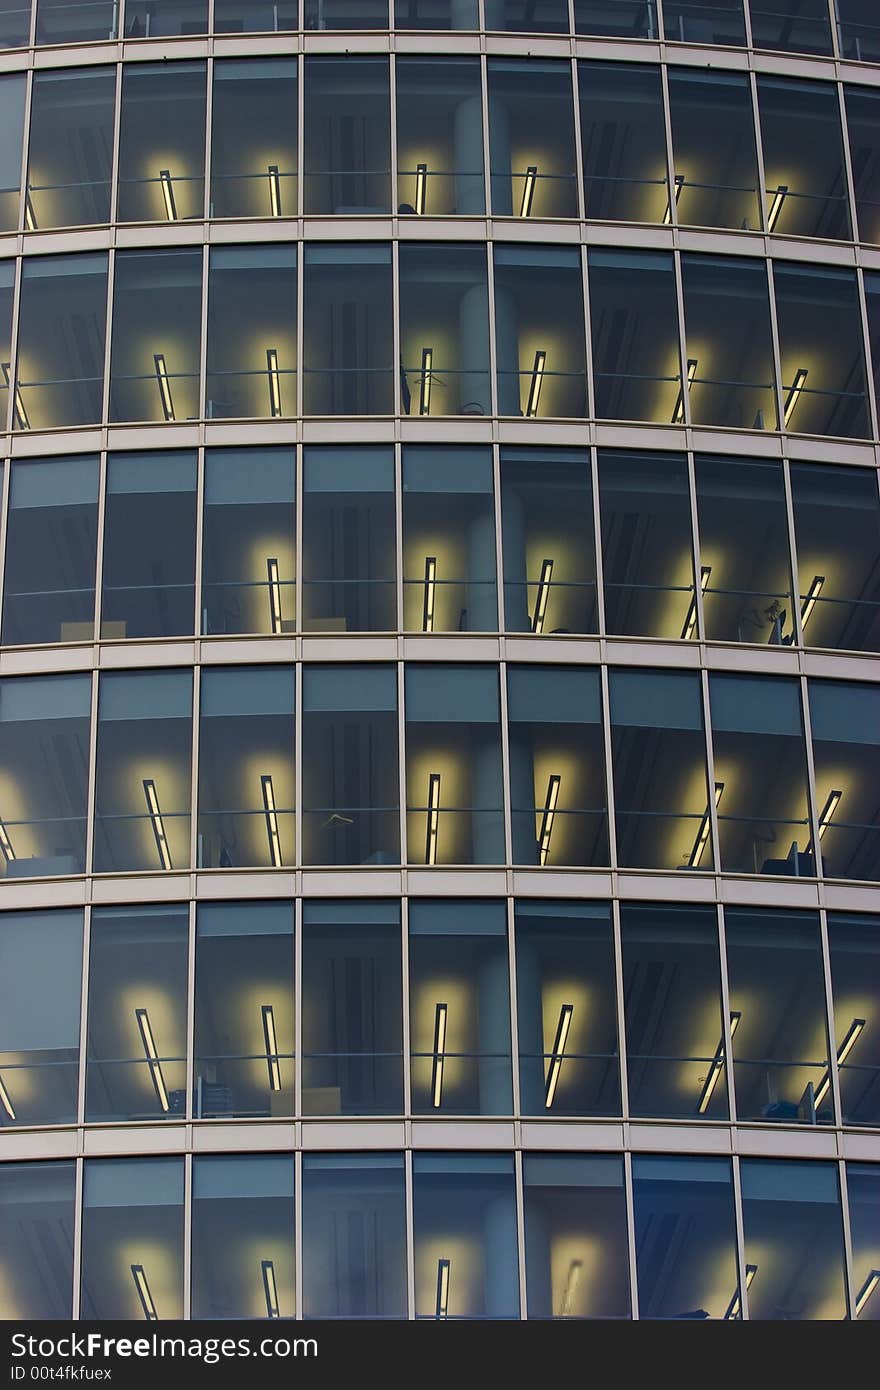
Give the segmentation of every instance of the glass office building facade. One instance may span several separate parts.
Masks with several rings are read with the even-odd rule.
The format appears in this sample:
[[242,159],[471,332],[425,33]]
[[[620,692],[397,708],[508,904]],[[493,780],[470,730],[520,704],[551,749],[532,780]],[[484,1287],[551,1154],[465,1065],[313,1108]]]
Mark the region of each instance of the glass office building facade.
[[880,20],[870,0],[101,0],[0,2],[0,429],[0,1312],[7,1318],[880,1319]]

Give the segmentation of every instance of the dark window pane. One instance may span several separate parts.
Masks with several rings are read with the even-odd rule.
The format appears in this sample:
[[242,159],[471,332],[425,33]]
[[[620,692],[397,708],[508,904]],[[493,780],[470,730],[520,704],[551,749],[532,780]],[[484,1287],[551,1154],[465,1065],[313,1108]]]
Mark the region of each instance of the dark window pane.
[[665,38],[691,44],[714,44],[728,46],[745,46],[746,41],[743,14],[743,0],[664,0],[663,8]]
[[574,249],[550,247],[494,247],[495,275],[496,369],[499,414],[532,417],[584,417],[587,413],[584,319],[581,311],[583,287],[580,257]]
[[496,631],[498,626],[495,569],[495,528],[491,453],[483,447],[405,447],[403,461],[404,628],[411,632]]
[[836,0],[837,24],[839,43],[843,56],[866,62],[880,62],[880,26],[874,0]]
[[[847,122],[858,225],[858,235],[861,241],[880,244],[880,93],[868,87],[846,86],[844,90]],[[880,58],[880,24],[878,26],[878,58]]]
[[659,68],[583,61],[578,64],[581,135],[586,211],[587,218],[659,223],[663,221],[669,205],[662,87]]
[[196,457],[192,453],[111,454],[107,464],[101,636],[108,639],[185,635],[193,632],[194,606],[196,499]]
[[799,580],[801,624],[805,645],[857,651],[879,651],[880,645],[880,504],[875,471],[792,463],[791,474]]
[[81,909],[37,912],[5,912],[0,923],[0,977],[14,987],[5,989],[3,1011],[0,1020],[0,1122],[4,1125],[72,1124],[76,1122],[80,1039],[80,993],[82,962],[83,924]]
[[681,258],[685,312],[688,400],[691,423],[741,429],[776,429],[777,423],[775,380],[766,270],[764,262],[685,255]]
[[331,1317],[403,1318],[406,1314],[406,1260],[404,1175],[402,1154],[351,1154],[304,1155],[303,1164],[303,1317]]
[[108,262],[106,253],[73,256],[29,258],[23,263],[13,427],[21,431],[98,423],[102,417]]
[[416,1319],[519,1318],[519,1282],[517,1252],[517,1225],[512,1154],[415,1154],[413,1162],[413,1205]]
[[209,281],[206,410],[207,418],[275,418],[297,414],[296,364],[297,278],[295,246],[212,247],[209,264]]
[[294,1312],[294,1161],[292,1156],[263,1154],[251,1156],[197,1156],[193,1163],[192,1226],[192,1318],[224,1319],[291,1318]]
[[746,1268],[755,1270],[747,1287],[750,1320],[839,1320],[846,1317],[843,1235],[837,1165],[832,1163],[743,1159],[740,1165]]
[[723,1318],[731,1314],[738,1292],[733,1201],[729,1160],[714,1158],[634,1157],[633,1164],[634,1219],[640,1318],[683,1319]]
[[[307,214],[327,213],[357,215],[391,212],[389,61],[384,57],[309,57],[305,67],[305,96],[304,209]],[[364,0],[359,0],[356,27],[369,27],[362,12]]]
[[474,30],[479,29],[478,0],[394,0],[394,26],[399,29],[456,30]]
[[[16,231],[19,226],[22,145],[24,126],[24,111],[26,90],[24,74],[11,74],[0,77],[0,115],[5,133],[0,152],[0,231]],[[34,116],[32,116],[31,143],[35,137]],[[27,213],[24,221],[26,229],[30,229]]]
[[[218,60],[214,66],[212,105],[212,153],[210,211],[213,217],[280,217],[295,214],[297,207],[297,66],[293,58]],[[259,7],[252,4],[247,8],[247,28],[270,27],[259,23]],[[219,0],[215,5],[215,31],[224,28],[219,12]],[[267,13],[283,11],[284,7],[266,5]]]
[[878,1027],[878,1001],[880,997],[880,918],[863,915],[829,914],[828,923],[838,1080],[840,1090],[842,1123],[849,1125],[876,1125],[880,1120],[880,1031]]
[[746,75],[706,72],[672,68],[669,74],[670,109],[674,157],[675,193],[678,223],[722,228],[761,229],[754,119],[750,84]]
[[832,50],[827,0],[750,0],[752,39],[754,47],[781,51],[820,54],[830,54]]
[[880,1319],[880,1277],[880,1210],[880,1166],[873,1164],[861,1164],[849,1163],[846,1170],[852,1249],[853,1297],[855,1316],[863,1321]]
[[163,1321],[183,1318],[184,1168],[183,1158],[89,1159],[84,1173],[82,1235],[81,1314],[82,1318]]
[[119,157],[118,219],[123,222],[155,222],[184,220],[203,217],[206,92],[206,68],[204,63],[172,63],[161,65],[131,63],[126,65],[123,72]]
[[485,26],[487,30],[502,30],[518,32],[567,34],[569,29],[567,0],[484,0]]
[[156,251],[130,251],[117,253],[115,268],[110,404],[110,420],[171,421],[199,418],[199,369],[202,275],[202,250],[165,249]]
[[125,17],[125,37],[130,38],[204,34],[207,29],[208,7],[207,0],[136,0],[135,0],[126,0]]
[[[419,215],[481,215],[485,212],[482,106],[479,64],[477,58],[428,60],[399,55],[396,64],[397,128],[397,211]],[[423,27],[414,23],[405,27]],[[442,27],[425,23],[425,27]]]
[[759,76],[758,97],[765,171],[768,229],[779,234],[844,239],[851,236],[837,89],[834,84],[804,82]]
[[828,877],[880,881],[880,691],[876,686],[811,679],[809,686],[817,817],[823,873]]
[[575,32],[582,35],[639,38],[658,38],[658,26],[655,0],[574,0]]
[[578,197],[574,137],[574,117],[570,66],[566,63],[491,59],[488,66],[489,130],[492,211],[497,216],[570,218],[578,216]]
[[491,411],[488,293],[485,249],[481,246],[402,245],[400,249],[400,338],[402,410],[409,415],[490,415]]
[[665,253],[591,250],[588,259],[595,403],[595,412],[598,418],[684,423],[677,304],[673,259]]
[[110,191],[116,75],[111,67],[36,73],[33,86],[28,163],[26,226],[31,229],[106,223],[110,220]]
[[4,1315],[7,1319],[68,1321],[72,1316],[75,1164],[71,1162],[5,1163],[0,1168],[0,1280],[4,1293]]
[[[37,0],[36,44],[85,43],[92,41],[118,38],[119,0]],[[22,0],[17,0],[26,15]],[[130,4],[138,0],[129,0]]]
[[629,1318],[630,1300],[623,1166],[618,1156],[527,1154],[523,1161],[526,1280],[529,1318]]
[[391,252],[388,245],[370,243],[358,245],[335,244],[305,248],[303,399],[304,413],[313,415],[360,414],[391,414],[394,396]]
[[396,631],[394,459],[391,449],[363,447],[347,448],[306,448],[304,459],[303,590],[303,623],[305,631]]

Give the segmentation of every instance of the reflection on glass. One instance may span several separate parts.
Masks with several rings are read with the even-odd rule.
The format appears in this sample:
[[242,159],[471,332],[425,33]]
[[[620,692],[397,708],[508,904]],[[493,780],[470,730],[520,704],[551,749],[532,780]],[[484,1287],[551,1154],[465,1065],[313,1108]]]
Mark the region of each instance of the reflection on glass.
[[[21,156],[24,127],[26,80],[24,74],[11,74],[0,77],[0,120],[4,134],[0,155],[0,231],[17,231],[19,226],[21,175]],[[25,229],[31,231],[33,218],[29,218],[27,208],[25,212]],[[36,118],[32,115],[32,130]]]
[[[388,58],[349,56],[343,57],[309,56],[305,62],[304,167],[304,210],[306,214],[362,215],[391,212],[390,96]],[[364,0],[358,0],[355,28],[367,28]]]
[[[880,94],[868,87],[846,86],[844,90],[848,132],[858,226],[858,236],[863,241],[876,244],[880,241],[880,181],[877,158],[880,154]],[[876,32],[880,41],[880,24]]]
[[16,371],[17,386],[13,403],[13,428],[20,431],[97,423],[102,417],[102,409],[108,261],[106,253],[30,258],[23,263]]
[[876,917],[852,914],[829,914],[828,923],[838,1078],[841,1102],[842,1122],[849,1125],[876,1125],[880,1120],[880,1012],[877,1007],[880,996],[880,922]]
[[[15,48],[25,46],[29,43],[31,22],[31,0],[0,0],[0,44],[6,48]],[[44,5],[48,0],[43,0]]]
[[[37,44],[82,43],[118,38],[119,3],[112,0],[37,0],[36,39]],[[24,18],[25,33],[28,27],[27,17],[30,7],[25,0],[17,0]],[[138,0],[129,0],[130,5]]]
[[303,539],[303,631],[337,632],[397,630],[396,599],[394,460],[391,448],[362,446],[337,448],[307,447],[304,454]]
[[210,449],[206,452],[202,555],[202,632],[207,634],[240,633],[282,634],[295,631],[295,452],[289,448],[253,448],[249,449]]
[[360,414],[390,414],[393,409],[393,358],[391,248],[379,243],[343,244],[309,245],[305,251],[303,379],[303,413],[314,415]]
[[205,63],[168,63],[160,65],[131,63],[123,71],[119,156],[118,220],[122,222],[159,222],[184,220],[203,217],[206,86]]
[[583,289],[580,256],[574,248],[494,246],[497,395],[499,414],[532,418],[586,416],[587,409],[584,322],[580,311]]
[[880,881],[880,714],[880,692],[874,686],[811,679],[809,686],[818,833],[824,876],[840,878]]
[[207,29],[208,9],[207,0],[126,0],[124,37],[128,38],[196,35],[205,33]]
[[484,0],[485,26],[487,30],[504,30],[518,32],[567,34],[569,29],[568,6],[565,0]]
[[185,635],[193,632],[196,510],[196,457],[193,453],[112,454],[108,459],[103,562],[101,637],[107,639]]
[[296,415],[296,246],[213,247],[210,252],[208,319],[206,413],[207,418],[278,418]]
[[658,26],[655,0],[614,0],[610,5],[608,0],[574,0],[575,32],[580,35],[611,37],[658,38]]
[[[294,58],[218,59],[213,72],[210,215],[214,217],[286,217],[297,214],[297,68]],[[259,6],[251,5],[247,9],[247,28],[260,28]],[[224,22],[215,2],[214,31],[231,28],[229,22]],[[283,10],[284,6],[265,5],[266,12]],[[241,6],[235,5],[235,13],[241,15]]]
[[743,0],[664,0],[663,10],[665,38],[691,44],[714,44],[728,46],[745,46],[746,40],[743,13]]
[[692,423],[748,429],[776,428],[777,418],[768,295],[764,263],[741,258],[731,259],[684,255],[682,261],[688,376],[687,398]]
[[231,1319],[291,1318],[294,1313],[294,1157],[263,1154],[256,1156],[197,1156],[193,1162],[192,1221],[192,1318]]
[[751,90],[747,75],[672,68],[669,75],[670,108],[673,142],[673,164],[677,184],[676,203],[678,223],[712,227],[760,230],[761,225],[754,123]]
[[575,167],[574,123],[570,65],[562,62],[506,59],[490,59],[488,66],[489,121],[492,211],[497,216],[568,218],[578,216],[578,194]]
[[100,67],[35,73],[31,109],[25,225],[29,230],[78,225],[103,224],[110,220],[111,165],[116,75],[112,67]]
[[404,629],[419,632],[496,631],[498,626],[495,569],[495,530],[491,455],[488,449],[476,447],[444,447],[404,448],[403,473]]
[[520,1317],[513,1156],[508,1154],[425,1154],[413,1156],[413,1205],[416,1318],[450,1319]]
[[409,30],[413,29],[434,31],[445,30],[474,30],[479,29],[478,0],[394,0],[393,15],[394,26],[399,29]]
[[[479,63],[475,58],[454,59],[398,56],[396,63],[397,141],[397,211],[418,215],[482,215],[485,210],[482,106]],[[438,24],[425,23],[424,27],[438,28]],[[423,3],[418,8],[419,16],[426,9]],[[420,23],[406,27],[423,27]]]
[[630,1302],[623,1164],[618,1156],[527,1154],[523,1162],[526,1281],[529,1318],[629,1318]]
[[832,52],[827,0],[750,0],[750,7],[753,45],[757,48],[812,54],[828,54]]
[[591,249],[588,260],[596,416],[604,418],[684,423],[676,290],[672,256],[661,252]]
[[202,250],[165,249],[150,251],[123,251],[116,255],[115,270],[110,402],[110,420],[181,421],[198,418],[202,267]]
[[633,1183],[636,1253],[640,1319],[681,1319],[725,1318],[738,1289],[732,1185],[729,1160],[718,1158],[637,1157],[633,1158]]
[[12,393],[15,404],[13,423],[22,419],[23,413],[20,393],[10,392],[11,380],[11,348],[14,296],[15,260],[2,260],[0,264],[0,422],[5,428],[7,424],[10,395]]
[[756,1270],[747,1290],[750,1320],[839,1320],[846,1317],[843,1235],[837,1165],[832,1163],[743,1159],[740,1164],[743,1216],[745,1261]]
[[872,651],[880,651],[880,499],[873,471],[795,463],[790,465],[800,593],[801,626],[806,646]]
[[74,1162],[4,1163],[0,1168],[0,1293],[5,1319],[68,1321],[72,1316],[75,1172]]
[[[846,239],[851,233],[837,90],[833,84],[760,76],[758,82],[758,101],[764,158],[767,229],[780,235]],[[776,0],[772,0],[773,8],[780,8]]]
[[304,0],[304,26],[309,30],[360,29],[386,28],[388,24],[388,0]]
[[183,1226],[184,1168],[183,1158],[89,1159],[84,1173],[82,1235],[81,1316],[88,1319],[117,1319],[139,1321],[179,1320],[183,1314]]
[[400,334],[402,410],[409,415],[488,415],[492,412],[490,388],[488,297],[485,254],[483,246],[400,245]]
[[306,1154],[303,1159],[303,1317],[403,1318],[406,1314],[406,1282],[404,1168],[403,1154]]
[[[581,61],[578,66],[583,172],[587,218],[660,223],[669,204],[662,88],[659,68]],[[613,129],[617,137],[611,141],[604,134]]]

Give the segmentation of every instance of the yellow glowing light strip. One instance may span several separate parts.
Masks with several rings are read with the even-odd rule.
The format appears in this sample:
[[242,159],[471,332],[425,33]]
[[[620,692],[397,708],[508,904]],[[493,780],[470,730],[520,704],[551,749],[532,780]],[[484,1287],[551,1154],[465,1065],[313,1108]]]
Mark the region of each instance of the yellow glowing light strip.
[[160,170],[160,181],[165,205],[166,219],[170,222],[178,220],[172,177],[169,170]]
[[440,1258],[438,1264],[436,1307],[436,1319],[448,1319],[449,1288],[450,1280],[451,1262],[449,1258]]
[[169,377],[167,370],[164,354],[158,353],[154,355],[154,365],[159,388],[164,417],[165,421],[175,421],[175,415]]
[[131,1271],[140,1303],[142,1307],[145,1320],[152,1321],[158,1321],[158,1313],[148,1284],[143,1266],[139,1264],[130,1264]]
[[436,862],[440,801],[440,786],[441,778],[439,773],[429,773],[426,851],[426,864],[433,866]]
[[0,1103],[8,1116],[11,1120],[16,1121],[16,1116],[15,1111],[7,1089],[1,1076],[0,1079]]
[[15,860],[16,856],[7,830],[4,822],[0,819],[0,850],[8,863]]
[[[711,825],[710,808],[707,806],[700,823],[695,842],[688,860],[688,868],[697,868],[704,852],[710,835]],[[724,788],[724,782],[714,782],[714,789],[715,806],[719,804]]]
[[768,232],[774,232],[782,210],[789,188],[787,185],[779,185],[774,193],[772,203],[768,215]]
[[540,394],[546,365],[547,352],[539,349],[535,353],[526,411],[526,417],[537,417]]
[[[675,174],[673,183],[674,197],[675,204],[678,204],[685,181],[685,175]],[[663,221],[665,225],[671,225],[672,221],[672,200],[668,200],[667,206]]]
[[[684,395],[684,390],[680,387],[672,417],[672,424],[683,424],[685,420]],[[687,359],[686,368],[686,375],[687,389],[689,393],[696,375],[698,364],[698,359]]]
[[261,1006],[262,1021],[270,1087],[271,1091],[280,1091],[282,1086],[275,1020],[273,1006],[268,1003]]
[[27,188],[25,196],[25,230],[30,231],[38,230],[38,226],[32,200],[30,188]]
[[801,614],[801,625],[803,629],[813,612],[822,589],[825,583],[825,576],[817,575],[812,580],[802,605]]
[[561,1302],[559,1315],[564,1317],[569,1316],[572,1302],[579,1283],[583,1269],[583,1261],[579,1259],[573,1259],[570,1264],[565,1287]]
[[551,1108],[554,1101],[571,1024],[573,1013],[573,1005],[568,1003],[561,1006],[547,1077],[545,1096],[545,1108]]
[[261,1266],[262,1278],[267,1310],[267,1317],[271,1319],[280,1318],[277,1286],[273,1260],[261,1260]]
[[419,411],[420,416],[425,416],[430,414],[433,357],[433,349],[425,346],[422,350],[421,365]]
[[[681,639],[690,640],[693,636],[696,629],[697,619],[697,601],[695,592],[690,603],[681,634]],[[702,566],[700,572],[700,590],[705,594],[711,574],[712,566]]]
[[435,1109],[441,1106],[444,1059],[447,1031],[448,1007],[446,1003],[437,1003],[435,1013],[434,1041],[431,1090],[432,1094],[432,1104]]
[[557,774],[550,774],[539,838],[539,849],[540,865],[546,865],[549,856],[550,841],[561,785],[561,776]]
[[[29,418],[26,411],[19,387],[16,385],[14,393],[14,428],[22,430],[30,430]],[[11,364],[7,362],[2,362],[2,370],[6,386],[10,387],[11,371]]]
[[542,633],[548,604],[553,567],[553,559],[543,559],[536,598],[535,610],[532,622],[532,632],[538,634]]
[[270,852],[273,867],[280,868],[283,864],[273,782],[271,774],[262,774],[261,779],[261,786]]
[[787,428],[795,410],[804,387],[808,374],[808,369],[799,368],[796,372],[784,406],[784,423]]
[[[843,1065],[862,1033],[866,1025],[866,1020],[861,1018],[854,1018],[837,1052],[837,1061],[838,1067]],[[817,1108],[825,1099],[830,1088],[831,1082],[830,1072],[826,1070],[814,1096],[814,1103]]]
[[520,218],[530,217],[538,171],[538,166],[527,166],[525,177],[520,212]]
[[282,416],[281,388],[277,349],[271,348],[266,351],[269,386],[270,408],[272,419]]
[[154,779],[143,779],[143,788],[161,865],[164,870],[171,870],[173,866],[162,816],[158,801],[155,783]]
[[[725,1320],[739,1319],[741,1315],[741,1302],[739,1290],[738,1289],[732,1298],[724,1316]],[[746,1289],[749,1289],[757,1271],[757,1265],[751,1264],[746,1264],[745,1283]]]
[[136,1008],[134,1012],[151,1076],[160,1106],[163,1112],[168,1113],[170,1109],[168,1095],[153,1035],[146,1008]]
[[423,632],[433,632],[434,621],[436,573],[437,558],[428,556],[425,561],[425,588],[423,610]]
[[[704,1114],[708,1108],[722,1070],[725,1061],[724,1040],[722,1036],[717,1048],[697,1106],[697,1114]],[[739,1025],[742,1016],[741,1011],[730,1011],[730,1035],[732,1039]]]
[[880,1283],[880,1270],[872,1269],[869,1273],[866,1279],[858,1293],[855,1300],[855,1314],[857,1318],[861,1313],[869,1299]]
[[426,203],[427,167],[427,163],[418,163],[416,167],[415,206],[415,211],[417,215],[424,215],[426,210]]
[[278,165],[269,165],[268,170],[270,209],[272,217],[277,218],[282,215],[281,198],[281,189]]
[[820,814],[818,825],[818,838],[821,841],[836,810],[842,797],[842,791],[834,789],[830,793]]
[[281,587],[279,577],[279,563],[277,558],[267,558],[267,566],[271,628],[273,634],[280,634],[282,630],[282,622]]

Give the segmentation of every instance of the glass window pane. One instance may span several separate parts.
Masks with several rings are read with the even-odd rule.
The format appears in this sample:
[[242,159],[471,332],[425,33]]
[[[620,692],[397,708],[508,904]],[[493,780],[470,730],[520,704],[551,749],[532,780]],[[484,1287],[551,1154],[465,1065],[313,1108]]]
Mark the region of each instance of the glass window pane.
[[588,259],[595,403],[596,416],[602,418],[684,423],[676,288],[672,256],[665,253],[591,250]]
[[581,135],[586,211],[587,218],[660,223],[668,207],[668,181],[662,86],[659,68],[583,61],[578,64]]
[[90,1159],[85,1166],[82,1224],[81,1314],[82,1318],[163,1321],[183,1318],[183,1228],[184,1162],[181,1158]]
[[733,1200],[729,1160],[718,1158],[635,1157],[633,1161],[634,1220],[640,1319],[683,1319],[723,1318],[734,1315],[738,1300]]
[[391,248],[378,242],[358,245],[339,243],[305,247],[303,382],[303,411],[310,415],[365,414],[391,414],[393,410],[393,355]]
[[397,625],[395,542],[394,454],[389,448],[360,446],[347,448],[307,447],[304,454],[303,589],[303,623],[305,631],[396,631]]
[[294,1161],[292,1156],[263,1154],[250,1156],[197,1156],[193,1162],[192,1227],[192,1318],[233,1319],[291,1318],[294,1313]]
[[0,1018],[0,1125],[22,1125],[71,1124],[76,1122],[80,1039],[80,991],[82,964],[83,922],[81,909],[35,912],[5,912],[0,923],[0,978],[5,982],[3,1008]]
[[832,50],[828,8],[826,0],[750,0],[752,42],[756,48],[815,54],[830,54]]
[[[339,57],[309,56],[305,62],[304,161],[304,213],[360,215],[391,212],[391,179],[389,67],[387,57]],[[358,0],[355,28],[370,27],[363,12],[365,0]]]
[[685,310],[688,398],[691,423],[742,429],[776,429],[777,423],[775,380],[765,263],[738,258],[734,260],[686,255],[682,257],[682,275]]
[[839,1320],[846,1317],[843,1235],[837,1164],[828,1163],[743,1159],[740,1166],[744,1232],[744,1253],[747,1275],[753,1270],[747,1290],[750,1320]]
[[[206,99],[206,67],[204,63],[171,63],[160,65],[134,63],[125,65],[123,72],[119,156],[118,219],[122,222],[168,222],[203,217],[204,208],[204,174]],[[133,21],[129,12],[127,26]],[[162,5],[163,14],[170,7]]]
[[880,689],[872,685],[810,679],[809,685],[816,805],[823,872],[826,877],[880,881]]
[[402,410],[409,415],[491,415],[488,296],[485,251],[482,246],[402,245],[400,249],[400,337]]
[[0,1168],[0,1283],[5,1317],[11,1319],[68,1321],[72,1316],[75,1174],[75,1164],[71,1162],[5,1163]]
[[836,0],[837,26],[840,49],[844,57],[873,62],[880,61],[880,26],[873,0]]
[[[0,0],[0,42],[4,47],[11,48],[26,46],[30,41],[31,0]],[[47,0],[41,0],[44,5]]]
[[[36,44],[83,43],[91,41],[112,39],[118,37],[119,4],[117,0],[64,0],[37,0]],[[138,0],[129,0],[130,4]]]
[[[858,226],[858,235],[862,241],[876,244],[880,243],[880,93],[868,87],[844,86],[844,93]],[[878,57],[880,57],[880,26],[878,26]]]
[[241,0],[214,0],[213,29],[215,33],[228,33],[297,30],[299,26],[299,0],[251,0],[247,7],[246,18],[242,13]]
[[873,1164],[850,1164],[846,1168],[852,1251],[853,1297],[856,1317],[864,1321],[880,1319],[880,1224],[878,1206],[880,1202],[880,1166]]
[[743,0],[664,0],[663,10],[665,38],[691,44],[711,44],[729,46],[745,46],[746,40],[743,13]]
[[519,1282],[517,1252],[517,1225],[512,1154],[415,1154],[413,1161],[413,1204],[416,1319],[519,1318]]
[[406,1253],[403,1155],[397,1154],[354,1154],[305,1154],[303,1161],[303,1317],[331,1317],[403,1318],[406,1314]]
[[[215,217],[280,217],[293,215],[297,208],[297,67],[294,58],[218,59],[213,70],[210,216]],[[250,5],[247,10],[247,28],[270,27],[260,23],[259,9],[283,11],[284,7]],[[228,28],[215,0],[214,31]],[[240,5],[234,6],[236,15],[241,13]]]
[[495,527],[491,452],[483,447],[405,447],[403,457],[403,482],[404,628],[409,631],[496,631],[498,627],[495,571]]
[[[847,240],[851,234],[837,90],[835,84],[798,81],[761,75],[758,80],[758,96],[766,185],[768,230],[789,236],[809,236]],[[773,7],[779,8],[778,0],[772,0]]]
[[116,74],[112,66],[36,73],[33,86],[28,157],[26,224],[30,229],[109,223]]
[[[485,210],[482,107],[479,63],[475,58],[455,59],[400,56],[396,59],[397,139],[397,200],[399,213],[439,215],[482,215]],[[427,20],[409,23],[405,27],[441,28]],[[423,2],[417,9],[420,16],[426,9]]]
[[586,371],[582,274],[579,254],[571,248],[494,246],[495,277],[496,370],[499,414],[532,417],[582,417],[587,414]]
[[394,0],[393,22],[397,29],[426,29],[431,31],[448,30],[474,30],[479,29],[478,0]]
[[125,0],[125,38],[197,35],[207,31],[208,0],[136,0],[135,0]]
[[[0,260],[0,413],[4,427],[7,419],[11,370],[11,346],[13,319],[15,260]],[[16,405],[15,418],[19,425],[23,423],[22,400],[17,400]]]
[[484,0],[485,29],[533,33],[568,33],[568,8],[566,0]]
[[626,1205],[622,1162],[618,1156],[527,1154],[523,1163],[526,1279],[528,1318],[628,1318],[631,1314],[627,1252]]
[[14,429],[22,431],[97,423],[102,417],[102,408],[108,265],[106,252],[73,256],[29,258],[23,262],[13,421]]
[[488,66],[489,131],[492,212],[497,216],[569,218],[578,216],[578,206],[571,69],[568,63],[507,59],[490,59]]
[[574,0],[575,33],[590,36],[644,38],[658,38],[658,26],[655,0]]
[[754,122],[750,84],[747,75],[672,68],[669,74],[670,110],[672,128],[677,216],[679,224],[759,230],[761,226]]
[[828,914],[828,925],[837,1063],[841,1102],[842,1122],[847,1125],[876,1125],[880,1120],[880,1007],[880,919],[865,915]]
[[186,1047],[188,916],[186,906],[95,909],[92,916],[89,958],[89,1000],[86,1081],[86,1119],[111,1122],[181,1119],[186,1115]]
[[306,29],[315,30],[358,29],[384,29],[388,27],[388,0],[304,0],[304,23]]
[[12,467],[5,559],[3,627],[3,645],[90,641],[94,636],[95,576],[97,542],[98,461],[96,456],[78,456],[60,459],[16,460]]
[[174,421],[196,419],[199,415],[199,369],[202,273],[202,250],[165,249],[156,251],[124,251],[116,254],[110,400],[110,420]]
[[810,646],[859,651],[880,651],[880,498],[875,471],[792,463],[791,478],[800,592],[799,599],[804,642]]
[[[24,74],[11,74],[0,77],[0,118],[4,132],[4,139],[0,148],[0,231],[16,231],[19,226],[22,144],[24,128],[26,81]],[[31,230],[26,213],[25,228]],[[34,139],[32,115],[32,145]]]
[[297,414],[296,367],[297,279],[295,246],[212,247],[209,263],[209,279],[206,414],[208,418],[275,418]]

